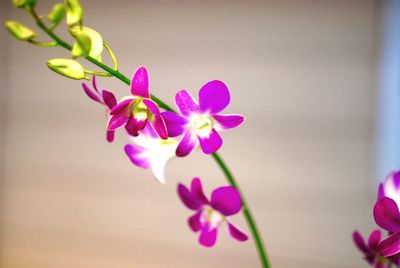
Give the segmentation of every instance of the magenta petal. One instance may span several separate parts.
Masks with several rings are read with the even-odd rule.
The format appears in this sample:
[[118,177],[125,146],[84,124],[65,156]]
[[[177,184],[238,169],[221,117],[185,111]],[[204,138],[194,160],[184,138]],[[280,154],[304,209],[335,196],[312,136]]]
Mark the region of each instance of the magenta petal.
[[188,224],[194,233],[200,230],[202,226],[202,224],[200,220],[201,214],[203,212],[199,211],[196,213],[188,219]]
[[248,240],[248,236],[242,231],[237,227],[232,224],[233,223],[228,222],[228,230],[231,236],[234,238],[239,241],[244,241]]
[[126,146],[125,144],[124,150],[127,155],[133,164],[134,164],[139,167],[146,169],[148,168],[150,164],[149,160],[143,157],[142,158],[142,153],[144,150],[144,148],[137,146],[129,144],[127,144]]
[[198,200],[198,202],[204,205],[204,204],[208,204],[209,202],[204,193],[202,187],[201,180],[198,178],[194,178],[191,183],[191,192],[194,197]]
[[207,112],[213,114],[217,113],[221,111],[229,104],[230,100],[230,94],[228,89],[226,85],[221,81],[215,80],[207,83],[200,89],[199,94],[199,101],[200,107],[202,112]]
[[187,131],[180,142],[176,150],[176,154],[178,157],[182,157],[186,156],[191,153],[196,146],[198,141],[197,141],[196,137],[194,137],[190,131]]
[[390,232],[400,232],[400,215],[398,207],[395,201],[392,199],[385,197],[383,197],[375,204],[374,209],[374,217],[377,224],[384,229]]
[[110,91],[103,90],[102,93],[102,97],[104,101],[104,103],[109,107],[107,108],[112,109],[117,103],[116,99],[113,93],[109,92]]
[[215,245],[217,237],[217,228],[214,228],[210,229],[208,224],[207,224],[201,229],[201,233],[199,239],[199,243],[204,246],[207,247],[211,247],[214,245]]
[[103,103],[102,102],[97,95],[98,94],[96,94],[90,90],[88,86],[84,83],[82,83],[82,86],[84,90],[88,97],[95,101],[99,103]]
[[169,138],[170,137],[176,137],[182,134],[185,130],[185,125],[187,124],[187,120],[185,118],[178,114],[173,112],[167,111],[162,113],[161,113],[166,125]]
[[395,233],[382,241],[379,245],[379,251],[383,256],[387,257],[392,256],[398,253],[400,253],[400,233]]
[[122,101],[117,104],[111,109],[110,114],[113,115],[117,114],[123,111],[126,107],[132,103],[133,99],[127,99]]
[[239,192],[233,187],[231,186],[223,186],[225,187],[220,187],[214,190],[211,195],[211,206],[216,210],[223,214],[224,216],[228,216],[233,215],[239,212],[242,206],[242,204]]
[[111,143],[112,142],[113,142],[115,135],[115,131],[113,130],[107,130],[106,137],[107,141]]
[[176,104],[181,114],[185,115],[183,116],[187,116],[192,113],[199,112],[199,107],[197,103],[189,92],[185,90],[181,90],[176,94],[175,99]]
[[122,114],[118,114],[116,115],[112,115],[109,120],[108,126],[108,130],[114,130],[120,127],[128,122],[129,118]]
[[168,134],[167,130],[166,125],[163,118],[160,114],[157,114],[152,122],[152,125],[155,130],[161,139],[166,139],[168,138]]
[[369,250],[365,242],[363,237],[362,236],[358,231],[354,231],[352,237],[354,242],[358,248],[358,249],[364,253],[369,253]]
[[152,114],[157,115],[161,112],[160,111],[156,103],[149,99],[144,99],[143,102],[145,104]]
[[225,115],[214,115],[212,116],[219,124],[222,129],[227,129],[234,128],[238,126],[244,121],[244,117],[240,115],[232,114],[229,114]]
[[381,231],[377,229],[372,232],[369,237],[368,242],[369,247],[373,250],[377,250],[378,248],[378,246],[381,240]]
[[212,129],[212,130],[209,136],[207,137],[198,137],[202,151],[206,154],[211,154],[215,152],[221,147],[223,142],[222,139],[218,133],[215,129]]
[[97,85],[97,81],[96,76],[92,76],[92,84],[93,88],[97,91],[96,92],[100,93],[99,92]]
[[131,83],[131,91],[132,95],[133,95],[145,98],[150,98],[148,76],[146,68],[142,67],[139,67],[133,76]]
[[125,126],[125,128],[129,134],[133,136],[137,136],[139,135],[139,131],[145,128],[147,121],[148,120],[137,120],[136,118],[132,117],[131,116]]
[[178,189],[177,187],[178,194],[181,200],[185,205],[187,207],[190,209],[194,210],[198,210],[201,206],[201,205],[186,187],[182,184],[178,184]]

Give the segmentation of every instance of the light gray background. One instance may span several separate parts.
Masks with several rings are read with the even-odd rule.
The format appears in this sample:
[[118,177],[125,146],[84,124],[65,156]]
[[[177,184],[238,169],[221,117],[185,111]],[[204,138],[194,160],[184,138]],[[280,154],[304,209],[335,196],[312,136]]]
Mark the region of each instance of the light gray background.
[[[175,91],[184,88],[194,93],[207,81],[217,79],[225,81],[231,90],[232,102],[227,111],[244,114],[248,120],[238,130],[223,133],[224,145],[221,152],[235,173],[253,210],[262,233],[274,267],[366,267],[352,243],[351,232],[358,227],[365,233],[373,228],[372,208],[375,189],[372,181],[377,64],[379,55],[379,25],[380,1],[365,0],[319,1],[104,1],[82,0],[85,10],[85,24],[99,31],[117,54],[123,74],[130,75],[140,65],[145,65],[151,75],[151,91],[172,105]],[[127,138],[120,132],[116,143],[108,144],[104,137],[105,121],[102,108],[88,99],[81,90],[80,83],[57,75],[48,70],[45,63],[50,58],[69,56],[67,52],[59,48],[38,48],[15,40],[1,27],[0,101],[1,251],[0,266],[6,268],[41,267],[258,267],[258,260],[252,241],[241,244],[234,241],[222,229],[217,246],[212,249],[201,248],[196,242],[197,236],[189,231],[185,219],[191,214],[177,199],[175,191],[177,181],[188,183],[194,175],[203,178],[208,193],[215,186],[226,184],[223,176],[211,159],[198,152],[185,159],[173,161],[168,167],[168,186],[162,186],[154,180],[149,172],[132,166],[122,150]],[[1,0],[0,19],[11,18],[30,23],[24,12],[10,7],[9,1]],[[116,79],[100,79],[99,84],[116,92],[121,97],[129,92],[128,88]],[[54,2],[40,0],[38,7],[45,14]],[[239,215],[231,220],[247,230],[243,217]]]

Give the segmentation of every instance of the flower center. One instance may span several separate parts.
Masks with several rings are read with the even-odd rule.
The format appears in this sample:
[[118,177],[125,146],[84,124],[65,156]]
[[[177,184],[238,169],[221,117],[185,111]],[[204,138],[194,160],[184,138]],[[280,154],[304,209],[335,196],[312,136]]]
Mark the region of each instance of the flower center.
[[210,228],[217,228],[223,222],[224,218],[224,216],[220,213],[212,208],[208,206],[203,209],[202,217],[201,215],[201,220],[210,224]]
[[133,102],[132,116],[136,118],[137,120],[142,121],[146,120],[148,116],[148,109],[146,105],[144,104],[143,99],[138,99]]
[[191,124],[194,130],[198,136],[203,137],[208,137],[210,134],[212,130],[213,126],[213,121],[210,115],[202,115],[198,114],[191,117]]

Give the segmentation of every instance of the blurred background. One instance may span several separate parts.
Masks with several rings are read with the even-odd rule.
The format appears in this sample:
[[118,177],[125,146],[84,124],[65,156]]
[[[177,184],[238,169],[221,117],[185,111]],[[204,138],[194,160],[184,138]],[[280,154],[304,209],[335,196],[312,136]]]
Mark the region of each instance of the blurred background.
[[[224,145],[221,152],[236,176],[257,220],[274,267],[365,267],[366,263],[353,245],[350,234],[357,228],[365,234],[375,228],[372,213],[377,184],[391,169],[399,167],[398,149],[400,132],[398,127],[400,74],[399,27],[400,1],[356,0],[319,1],[305,0],[241,1],[147,0],[131,1],[81,0],[85,10],[85,24],[99,31],[116,53],[122,73],[130,76],[139,65],[147,66],[150,74],[152,92],[171,105],[177,90],[184,88],[195,94],[205,82],[215,79],[223,80],[231,90],[232,100],[227,112],[243,113],[248,119],[239,129],[223,133]],[[109,145],[105,140],[105,121],[103,108],[88,99],[78,82],[59,76],[46,68],[47,59],[70,56],[64,49],[34,47],[14,39],[1,26],[0,33],[0,212],[0,266],[5,268],[162,267],[258,267],[259,263],[253,242],[237,243],[222,230],[215,248],[206,249],[197,245],[197,236],[189,230],[185,222],[190,213],[176,197],[176,182],[188,183],[193,176],[200,176],[204,181],[207,194],[216,186],[227,184],[211,157],[205,157],[198,151],[187,158],[172,161],[167,170],[168,183],[165,187],[156,182],[149,171],[134,167],[122,151],[127,138],[120,132],[115,143]],[[26,13],[12,7],[8,0],[0,0],[0,20],[14,19],[35,27]],[[116,79],[101,78],[98,82],[101,87],[112,90],[120,97],[129,93],[129,88]],[[39,0],[38,9],[45,15],[56,1]],[[241,214],[231,219],[248,232]]]

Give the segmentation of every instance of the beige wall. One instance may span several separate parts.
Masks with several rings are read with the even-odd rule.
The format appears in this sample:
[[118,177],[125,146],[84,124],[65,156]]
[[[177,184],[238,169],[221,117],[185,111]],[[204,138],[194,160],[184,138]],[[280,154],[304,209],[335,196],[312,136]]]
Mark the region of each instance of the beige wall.
[[[85,22],[102,33],[119,58],[122,72],[130,75],[139,64],[147,66],[151,76],[151,88],[155,94],[172,104],[174,93],[183,87],[194,93],[208,80],[221,79],[227,83],[232,92],[232,104],[228,111],[247,115],[247,123],[237,130],[225,133],[222,153],[238,178],[257,219],[275,267],[366,267],[352,243],[350,236],[353,229],[358,227],[365,232],[373,228],[371,185],[376,62],[378,6],[374,1],[150,1],[82,1],[86,9]],[[2,87],[1,96],[7,95],[7,111],[0,114],[7,119],[5,161],[6,172],[2,194],[3,208],[1,222],[3,236],[1,268],[41,267],[257,267],[258,263],[252,242],[241,244],[232,241],[223,231],[217,246],[211,250],[200,248],[185,222],[190,213],[180,203],[175,194],[176,182],[199,176],[205,180],[207,191],[226,182],[210,158],[203,157],[199,151],[186,159],[173,161],[168,168],[169,184],[165,186],[158,185],[149,173],[131,165],[121,150],[127,139],[120,133],[117,142],[111,145],[104,141],[105,122],[102,109],[87,99],[77,82],[65,79],[47,70],[45,63],[50,58],[69,55],[61,49],[47,49],[32,47],[4,35],[6,30],[0,29],[2,58],[8,54],[8,66],[0,65],[8,75],[8,88]],[[127,87],[115,79],[102,79],[99,83],[123,96],[129,92]],[[19,10],[12,10],[6,17],[29,22]],[[41,1],[40,8],[49,9],[51,1]],[[242,217],[238,216],[232,220],[245,228]]]

